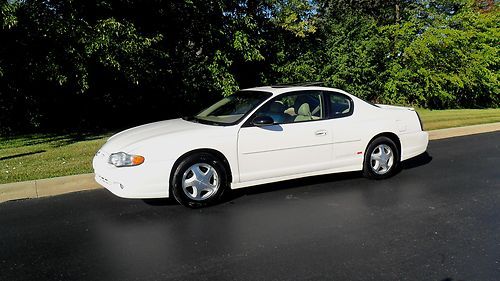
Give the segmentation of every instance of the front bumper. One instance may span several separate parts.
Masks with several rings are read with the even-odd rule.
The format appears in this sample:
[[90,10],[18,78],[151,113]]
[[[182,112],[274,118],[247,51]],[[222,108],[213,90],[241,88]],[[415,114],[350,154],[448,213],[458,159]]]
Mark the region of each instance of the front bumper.
[[142,165],[131,167],[116,167],[108,163],[109,153],[99,150],[93,160],[93,165],[96,182],[117,196],[124,198],[162,198],[169,197],[169,183],[170,173],[173,163],[169,161],[151,162],[145,161]]

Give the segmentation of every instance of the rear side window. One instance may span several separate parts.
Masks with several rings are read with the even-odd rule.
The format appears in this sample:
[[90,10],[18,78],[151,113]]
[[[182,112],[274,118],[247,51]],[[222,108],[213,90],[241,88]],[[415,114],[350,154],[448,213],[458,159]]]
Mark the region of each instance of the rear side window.
[[326,96],[326,101],[328,109],[329,114],[329,118],[337,118],[346,117],[352,115],[354,108],[352,99],[346,95],[340,93],[330,92],[325,92]]

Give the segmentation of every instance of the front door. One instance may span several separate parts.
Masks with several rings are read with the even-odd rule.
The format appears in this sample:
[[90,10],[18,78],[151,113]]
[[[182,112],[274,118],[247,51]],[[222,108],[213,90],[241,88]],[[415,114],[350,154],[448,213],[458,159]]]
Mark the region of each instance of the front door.
[[239,130],[238,143],[238,158],[241,182],[252,181],[325,170],[331,167],[333,153],[331,120],[326,119],[322,93],[318,91],[297,91],[281,95],[262,106],[249,120],[252,120],[255,116],[264,115],[272,117],[275,121],[275,125],[263,126],[255,126],[248,122]]

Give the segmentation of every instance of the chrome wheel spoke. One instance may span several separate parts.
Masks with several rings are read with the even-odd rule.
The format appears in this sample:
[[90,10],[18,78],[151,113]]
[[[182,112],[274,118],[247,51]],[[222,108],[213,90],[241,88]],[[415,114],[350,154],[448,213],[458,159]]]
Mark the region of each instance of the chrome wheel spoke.
[[203,176],[203,180],[209,182],[210,182],[215,173],[215,172],[214,168],[210,166],[206,172]]
[[372,170],[377,174],[381,175],[387,173],[392,167],[394,163],[394,154],[390,146],[384,144],[380,144],[373,150],[370,156],[370,161]]
[[387,163],[388,168],[392,167],[392,166],[394,162],[394,157],[390,157]]
[[184,192],[190,199],[198,201],[202,201],[207,199],[217,192],[219,185],[219,177],[216,170],[211,165],[204,163],[198,163],[193,165],[188,169],[185,172],[182,179],[182,188]]
[[190,188],[191,192],[187,191],[192,198],[197,198],[199,193],[200,193],[200,192],[199,188],[197,184],[195,184],[189,187],[192,187]]
[[203,195],[203,191],[207,190],[206,189],[206,187],[202,185],[196,185],[195,188],[192,189],[196,191],[192,194],[193,198],[194,199],[198,199],[198,200],[202,199]]
[[202,180],[204,176],[203,172],[201,171],[200,166],[196,165],[195,166],[190,168],[189,170],[193,173],[195,178],[198,180]]
[[382,161],[380,167],[379,172],[386,172],[388,169],[387,163],[383,162]]
[[190,177],[185,179],[183,183],[184,184],[189,185],[195,182],[196,182],[196,177],[194,174]]

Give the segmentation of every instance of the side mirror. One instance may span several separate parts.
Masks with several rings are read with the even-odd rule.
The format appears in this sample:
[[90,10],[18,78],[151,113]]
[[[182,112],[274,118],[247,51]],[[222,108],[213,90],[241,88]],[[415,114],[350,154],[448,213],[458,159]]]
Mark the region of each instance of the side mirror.
[[266,126],[273,125],[274,123],[274,121],[272,117],[265,115],[261,115],[263,116],[257,116],[252,120],[252,124],[256,126]]

